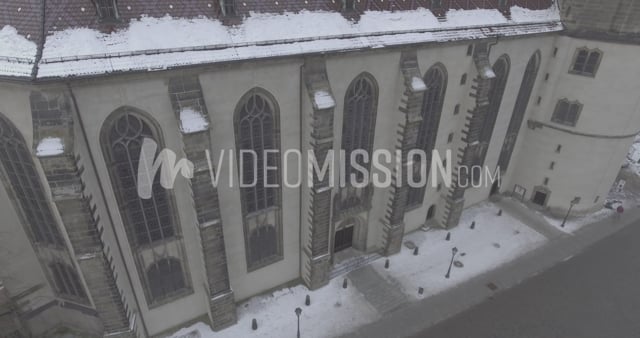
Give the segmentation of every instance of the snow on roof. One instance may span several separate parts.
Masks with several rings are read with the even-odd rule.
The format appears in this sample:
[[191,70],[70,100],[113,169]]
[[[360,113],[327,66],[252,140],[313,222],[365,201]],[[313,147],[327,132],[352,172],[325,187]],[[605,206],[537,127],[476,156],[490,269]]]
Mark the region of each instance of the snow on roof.
[[180,111],[179,118],[180,116],[181,131],[186,134],[198,132],[207,130],[209,123],[201,113],[189,107],[185,107]]
[[61,139],[56,137],[44,137],[37,146],[36,151],[36,156],[40,157],[60,155],[64,152],[64,146]]
[[[562,30],[557,6],[542,10],[531,10],[515,6],[510,20],[496,9],[448,10],[445,21],[439,21],[430,10],[424,8],[402,11],[365,11],[357,22],[346,19],[341,13],[326,11],[310,11],[275,13],[251,13],[239,26],[226,26],[219,20],[203,17],[189,19],[166,16],[161,18],[144,17],[131,21],[127,27],[109,34],[88,28],[70,28],[54,32],[46,38],[39,67],[38,77],[55,77],[82,76],[139,70],[154,70],[186,65],[221,62],[247,59],[371,48],[417,43],[483,38],[500,34],[509,36]],[[11,53],[34,57],[36,48],[32,42],[18,41],[15,30],[9,29],[6,35],[10,37],[7,48],[0,48],[0,55]],[[8,75],[3,67],[0,60],[0,75]],[[20,52],[4,52],[15,49],[13,45],[19,46]]]
[[20,35],[14,27],[6,25],[0,31],[0,75],[19,76],[30,76],[31,74],[37,51],[37,44]]

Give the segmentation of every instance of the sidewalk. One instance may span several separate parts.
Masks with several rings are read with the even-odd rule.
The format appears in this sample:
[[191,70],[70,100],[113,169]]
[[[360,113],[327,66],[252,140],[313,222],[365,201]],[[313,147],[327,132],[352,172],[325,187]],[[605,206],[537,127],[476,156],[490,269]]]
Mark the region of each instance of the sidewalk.
[[585,226],[575,232],[573,236],[559,234],[551,239],[544,245],[504,265],[475,277],[455,287],[424,300],[410,304],[405,307],[387,315],[379,321],[361,327],[351,333],[340,336],[343,337],[362,337],[371,338],[404,337],[417,334],[431,326],[490,298],[497,292],[510,288],[535,275],[557,264],[570,259],[591,245],[609,236],[627,226],[633,225],[640,226],[640,209],[635,209],[627,212],[618,219],[608,218],[599,222]]

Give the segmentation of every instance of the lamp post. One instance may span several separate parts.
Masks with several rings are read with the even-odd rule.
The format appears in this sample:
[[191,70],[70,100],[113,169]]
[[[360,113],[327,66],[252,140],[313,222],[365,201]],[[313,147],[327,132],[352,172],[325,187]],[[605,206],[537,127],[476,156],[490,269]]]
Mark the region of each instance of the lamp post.
[[445,276],[445,278],[449,279],[451,270],[453,264],[454,258],[458,251],[459,250],[455,247],[453,248],[452,249],[452,255],[451,259],[447,272]]
[[565,216],[561,225],[562,228],[564,228],[567,220],[573,207],[580,202],[580,198],[579,197],[575,197],[570,203],[570,206]]
[[300,338],[300,316],[302,312],[302,309],[298,307],[298,308],[295,309],[295,313],[297,317],[297,338]]

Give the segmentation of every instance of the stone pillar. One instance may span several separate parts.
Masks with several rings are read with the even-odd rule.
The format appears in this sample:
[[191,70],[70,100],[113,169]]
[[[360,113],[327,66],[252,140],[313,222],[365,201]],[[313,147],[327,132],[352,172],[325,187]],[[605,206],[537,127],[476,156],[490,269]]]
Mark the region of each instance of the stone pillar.
[[194,163],[194,172],[191,185],[194,206],[198,222],[198,226],[202,250],[202,262],[206,276],[206,282],[209,293],[209,314],[213,330],[219,330],[235,324],[237,320],[235,299],[229,280],[225,244],[217,190],[213,185],[211,174],[216,170],[213,166],[214,160],[207,159],[207,153],[211,148],[210,122],[209,117],[198,78],[194,75],[174,77],[169,81],[169,93],[172,105],[180,124],[186,157]]
[[75,259],[86,284],[87,292],[91,299],[102,325],[105,336],[130,337],[137,337],[135,329],[131,327],[122,296],[115,282],[113,271],[103,249],[99,228],[99,219],[93,216],[96,207],[92,206],[91,197],[84,194],[85,186],[81,176],[84,169],[78,165],[79,159],[75,157],[74,146],[73,123],[70,100],[64,92],[51,92],[47,93],[33,92],[31,96],[31,102],[34,130],[34,147],[47,179],[54,202],[58,210],[75,255]]
[[412,170],[409,166],[408,152],[416,147],[419,132],[422,121],[421,111],[424,93],[426,89],[418,63],[415,50],[402,51],[400,65],[404,83],[404,91],[399,106],[400,113],[404,115],[404,121],[399,125],[398,138],[396,145],[396,152],[401,154],[401,162],[400,171],[394,166],[392,182],[403,182],[401,186],[391,185],[391,194],[383,222],[384,231],[383,236],[383,252],[386,256],[400,252],[404,230],[404,216],[410,187],[406,181],[408,170]]
[[[301,227],[301,238],[302,250],[301,255],[302,277],[307,287],[313,290],[328,284],[331,263],[330,258],[330,247],[332,208],[332,188],[328,173],[321,181],[314,171],[310,177],[313,181],[310,188],[303,184],[303,192],[306,196],[307,205],[303,203],[303,223]],[[327,157],[328,151],[332,149],[334,140],[333,127],[335,100],[333,96],[326,72],[325,59],[321,57],[307,58],[302,69],[303,86],[308,95],[312,111],[310,116],[302,116],[304,126],[303,131],[305,138],[309,140],[308,149],[303,146],[303,150],[311,150],[314,154],[320,169]]]
[[[495,77],[491,69],[488,57],[489,52],[487,42],[475,44],[474,53],[474,60],[478,74],[473,80],[474,83],[473,90],[469,95],[477,100],[474,108],[468,111],[467,122],[462,132],[463,136],[464,148],[458,149],[458,154],[455,165],[453,168],[453,182],[447,193],[445,201],[445,208],[441,225],[446,228],[449,228],[457,225],[461,216],[464,206],[464,194],[471,178],[469,170],[464,170],[459,174],[461,167],[469,168],[474,164],[477,157],[482,151],[482,147],[480,140],[483,125],[486,118],[489,101],[489,93],[491,86],[491,79]],[[459,178],[462,182],[457,182]]]

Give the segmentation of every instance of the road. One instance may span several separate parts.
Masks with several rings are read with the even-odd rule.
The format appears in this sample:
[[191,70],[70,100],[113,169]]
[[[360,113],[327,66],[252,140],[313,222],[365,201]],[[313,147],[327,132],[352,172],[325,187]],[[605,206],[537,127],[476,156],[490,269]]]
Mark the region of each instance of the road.
[[443,338],[640,338],[640,221],[627,227],[588,248],[578,255],[545,271],[506,291],[499,293],[490,299],[426,330],[413,337]]

